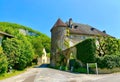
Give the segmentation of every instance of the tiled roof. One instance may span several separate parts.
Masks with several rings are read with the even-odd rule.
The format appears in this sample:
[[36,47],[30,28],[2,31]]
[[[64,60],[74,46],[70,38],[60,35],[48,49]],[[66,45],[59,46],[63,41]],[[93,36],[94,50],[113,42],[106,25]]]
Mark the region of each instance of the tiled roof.
[[67,27],[67,24],[66,24],[59,18],[54,25],[52,29],[50,30],[53,31],[51,30],[57,27]]
[[8,37],[15,37],[7,33],[0,31],[0,34],[4,35]]
[[94,35],[97,36],[95,35],[100,36],[111,36],[107,34],[89,25],[81,24],[77,23],[73,23],[72,26],[71,30],[70,28],[70,33],[72,34],[76,34],[89,35]]
[[72,22],[72,28],[70,27],[69,26],[69,22],[64,23],[60,18],[59,18],[55,24],[54,25],[52,29],[51,30],[51,31],[56,28],[58,27],[62,28],[60,27],[69,27],[70,28],[70,33],[73,34],[78,34],[85,35],[98,36],[111,36],[107,34],[106,34],[104,30],[104,32],[97,29],[89,25],[85,24],[76,23]]

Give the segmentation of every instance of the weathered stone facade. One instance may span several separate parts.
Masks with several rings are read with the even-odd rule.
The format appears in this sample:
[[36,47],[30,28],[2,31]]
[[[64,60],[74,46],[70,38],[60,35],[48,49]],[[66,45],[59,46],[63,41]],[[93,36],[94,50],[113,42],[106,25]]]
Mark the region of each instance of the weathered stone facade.
[[65,23],[60,19],[59,18],[51,30],[51,55],[50,62],[51,66],[55,66],[57,65],[57,61],[59,61],[60,57],[61,54],[65,56],[63,57],[65,57],[63,61],[65,61],[67,65],[68,65],[70,57],[70,54],[77,55],[75,54],[76,52],[76,48],[74,46],[84,40],[88,38],[96,38],[100,36],[109,36],[104,32],[102,32],[91,26],[83,24],[75,23],[72,22],[72,19],[68,20],[70,21]]

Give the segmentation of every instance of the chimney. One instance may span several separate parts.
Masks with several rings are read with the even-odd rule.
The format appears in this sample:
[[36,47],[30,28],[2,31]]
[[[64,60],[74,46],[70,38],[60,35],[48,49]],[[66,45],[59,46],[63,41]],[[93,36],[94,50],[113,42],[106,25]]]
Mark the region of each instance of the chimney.
[[72,18],[70,18],[69,21],[69,27],[72,28]]

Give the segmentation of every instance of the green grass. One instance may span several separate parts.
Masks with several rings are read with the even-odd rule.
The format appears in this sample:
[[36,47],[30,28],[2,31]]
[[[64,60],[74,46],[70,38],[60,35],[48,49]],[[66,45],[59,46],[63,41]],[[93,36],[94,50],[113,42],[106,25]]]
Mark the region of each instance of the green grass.
[[19,70],[14,70],[10,73],[7,73],[0,75],[0,80],[1,80],[12,77],[13,76],[15,76],[25,72],[27,70],[23,70],[17,71]]
[[26,72],[27,69],[32,68],[38,65],[35,64],[31,64],[33,65],[28,67],[23,70],[12,70],[12,72],[10,73],[0,74],[0,80],[1,80],[12,77],[13,76],[15,76],[23,73]]

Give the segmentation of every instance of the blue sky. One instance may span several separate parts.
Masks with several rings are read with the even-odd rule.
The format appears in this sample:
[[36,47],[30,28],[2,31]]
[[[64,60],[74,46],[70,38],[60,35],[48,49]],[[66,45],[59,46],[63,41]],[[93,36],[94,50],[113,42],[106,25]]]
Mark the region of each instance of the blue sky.
[[120,38],[120,0],[0,0],[0,21],[3,22],[9,22],[21,24],[32,28],[46,34],[46,35],[51,36],[50,30],[58,18],[61,18],[64,22],[68,21],[69,18],[72,18],[74,22],[86,24],[88,24],[102,31],[105,30],[106,30],[107,33],[118,38]]

